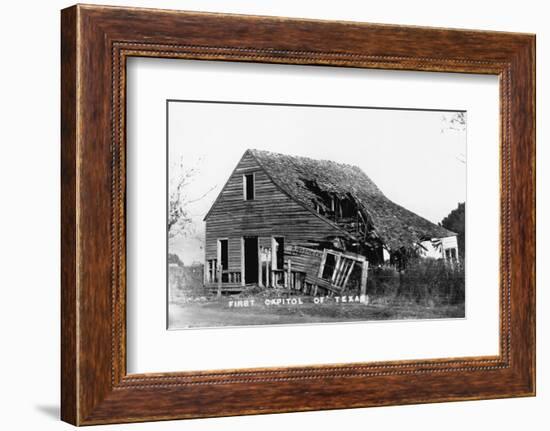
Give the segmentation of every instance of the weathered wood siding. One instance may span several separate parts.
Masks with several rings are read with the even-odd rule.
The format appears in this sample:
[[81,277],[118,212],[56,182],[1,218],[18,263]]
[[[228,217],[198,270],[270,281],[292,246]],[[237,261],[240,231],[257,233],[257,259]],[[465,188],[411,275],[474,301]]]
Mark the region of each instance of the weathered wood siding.
[[[275,236],[281,236],[285,238],[285,245],[298,242],[321,240],[329,236],[342,234],[341,230],[337,229],[318,217],[290,198],[273,183],[251,155],[245,154],[237,166],[206,219],[206,238],[205,249],[206,259],[216,259],[217,238],[229,238],[229,271],[241,271],[241,236],[258,236],[261,246],[270,246],[270,237]],[[255,200],[245,201],[243,197],[243,173],[255,172]]]
[[305,281],[312,284],[319,284],[319,280],[318,276],[323,252],[321,251],[314,250],[307,252],[296,251],[291,245],[285,245],[285,258],[292,260],[292,270],[299,271],[306,273]]

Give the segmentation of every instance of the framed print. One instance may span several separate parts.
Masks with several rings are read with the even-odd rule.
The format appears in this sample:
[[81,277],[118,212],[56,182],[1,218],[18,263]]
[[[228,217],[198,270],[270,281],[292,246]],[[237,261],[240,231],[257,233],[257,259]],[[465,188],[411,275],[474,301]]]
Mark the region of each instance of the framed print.
[[81,425],[527,396],[535,395],[535,232],[534,35],[80,5],[62,10],[62,420]]

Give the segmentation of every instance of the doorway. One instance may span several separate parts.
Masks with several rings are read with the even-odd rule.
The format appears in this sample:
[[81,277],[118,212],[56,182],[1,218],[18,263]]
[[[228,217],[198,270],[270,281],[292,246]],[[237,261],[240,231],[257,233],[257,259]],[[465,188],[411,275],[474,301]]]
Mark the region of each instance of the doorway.
[[244,237],[244,280],[246,284],[258,283],[258,237]]
[[218,239],[218,261],[221,267],[221,279],[222,283],[226,283],[229,281],[228,264],[228,239]]

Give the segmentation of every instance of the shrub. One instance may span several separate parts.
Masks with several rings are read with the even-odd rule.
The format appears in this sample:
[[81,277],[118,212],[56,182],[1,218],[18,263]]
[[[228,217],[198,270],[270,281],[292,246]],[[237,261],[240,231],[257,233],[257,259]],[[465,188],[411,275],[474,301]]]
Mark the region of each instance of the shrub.
[[464,266],[458,263],[450,264],[446,261],[427,258],[411,260],[406,269],[399,271],[390,266],[373,267],[369,272],[367,282],[367,292],[375,302],[404,301],[411,301],[427,305],[457,304],[464,301],[465,293]]
[[367,293],[371,298],[377,302],[390,302],[397,296],[399,288],[399,273],[393,266],[385,265],[380,266],[369,269],[367,280]]

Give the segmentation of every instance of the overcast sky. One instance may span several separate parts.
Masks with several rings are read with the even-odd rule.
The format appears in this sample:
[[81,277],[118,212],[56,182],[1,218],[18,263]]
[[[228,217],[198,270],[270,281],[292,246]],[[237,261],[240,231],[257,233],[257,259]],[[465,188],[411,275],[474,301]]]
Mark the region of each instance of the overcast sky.
[[371,178],[388,198],[435,223],[440,222],[458,203],[466,201],[466,132],[448,127],[454,112],[286,106],[169,102],[169,175],[176,173],[176,164],[183,162],[185,170],[192,168],[197,170],[186,192],[190,200],[198,200],[189,206],[193,219],[193,234],[170,241],[170,252],[178,254],[185,264],[204,260],[204,253],[199,240],[204,234],[204,224],[202,220],[246,149],[253,148],[350,164],[358,166]]

